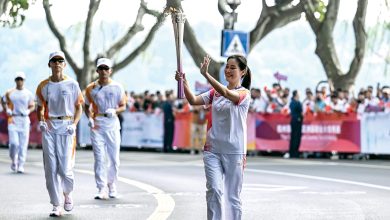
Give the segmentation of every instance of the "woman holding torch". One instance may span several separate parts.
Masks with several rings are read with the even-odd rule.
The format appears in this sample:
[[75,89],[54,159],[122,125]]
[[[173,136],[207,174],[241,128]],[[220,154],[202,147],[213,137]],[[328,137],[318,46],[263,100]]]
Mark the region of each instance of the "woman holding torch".
[[[227,62],[224,73],[228,83],[227,87],[221,84],[208,73],[208,68],[211,58],[207,55],[201,64],[200,71],[213,88],[205,93],[195,96],[191,91],[184,74],[177,72],[175,77],[177,81],[183,80],[184,84],[184,93],[186,98],[191,105],[207,105],[211,104],[212,110],[212,120],[208,127],[206,142],[204,146],[204,162],[206,181],[207,219],[211,220],[224,218],[237,220],[241,219],[242,212],[240,195],[243,181],[243,172],[246,161],[247,129],[246,121],[250,102],[250,97],[251,71],[247,65],[247,61],[245,57],[240,55],[233,55],[227,58]],[[222,210],[222,199],[224,199],[224,204],[225,210]]]

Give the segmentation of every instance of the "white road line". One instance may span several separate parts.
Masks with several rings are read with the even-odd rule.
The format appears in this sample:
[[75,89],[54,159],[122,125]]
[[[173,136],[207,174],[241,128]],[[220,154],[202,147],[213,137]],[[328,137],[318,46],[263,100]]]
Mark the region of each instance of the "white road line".
[[[151,185],[122,177],[118,177],[118,181],[122,182],[126,184],[134,186],[143,190],[144,190],[152,195],[157,201],[157,206],[153,213],[149,216],[147,220],[163,220],[167,219],[171,215],[173,211],[175,206],[175,202],[173,198],[162,190]],[[78,169],[74,169],[75,172],[86,174],[94,176],[94,172],[86,170]],[[41,163],[28,163],[34,166],[42,167],[44,165]],[[9,163],[9,160],[0,159],[0,162],[7,163]]]
[[266,184],[243,184],[243,191],[267,191],[274,192],[283,191],[298,190],[302,190],[308,188],[305,186],[292,186],[284,185]]
[[[169,215],[170,216],[174,209],[175,205],[173,198],[162,190],[148,184],[133,180],[122,177],[118,177],[118,181],[134,186],[143,190],[144,190],[152,195],[157,201],[157,206],[152,215],[148,217],[148,220],[163,220],[168,219]],[[78,169],[74,169],[75,172],[86,174],[94,176],[94,172],[86,170]]]
[[301,174],[294,173],[290,173],[278,171],[264,170],[250,169],[246,169],[246,171],[258,173],[264,173],[268,174],[277,175],[287,176],[301,178],[318,180],[325,181],[341,183],[355,185],[384,190],[390,191],[390,187],[389,186],[385,186],[367,183],[354,181],[340,179],[332,178],[317,176]]
[[367,168],[382,169],[390,169],[390,165],[382,165],[368,164],[346,163],[342,162],[326,161],[317,161],[297,160],[276,159],[272,159],[269,161],[259,162],[255,162],[247,161],[248,165],[281,165],[279,166],[288,165],[319,165],[336,166],[340,166],[359,167]]

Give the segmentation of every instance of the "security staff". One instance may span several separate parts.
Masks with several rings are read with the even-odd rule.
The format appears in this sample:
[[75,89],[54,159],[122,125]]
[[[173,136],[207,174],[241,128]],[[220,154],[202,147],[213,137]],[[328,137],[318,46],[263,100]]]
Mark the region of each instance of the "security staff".
[[292,158],[299,158],[299,148],[301,140],[302,133],[303,113],[302,105],[300,101],[299,100],[299,95],[297,90],[294,90],[292,94],[293,96],[291,99],[290,106],[289,104],[291,119],[290,123],[291,129],[290,137],[289,152],[289,157]]

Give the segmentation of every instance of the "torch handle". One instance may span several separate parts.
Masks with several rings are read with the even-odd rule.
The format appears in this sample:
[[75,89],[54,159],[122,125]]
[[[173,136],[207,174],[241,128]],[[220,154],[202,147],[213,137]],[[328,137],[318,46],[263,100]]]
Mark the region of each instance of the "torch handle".
[[184,87],[183,83],[184,85],[183,79],[180,79],[178,82],[177,97],[179,99],[183,99],[185,98],[184,91]]

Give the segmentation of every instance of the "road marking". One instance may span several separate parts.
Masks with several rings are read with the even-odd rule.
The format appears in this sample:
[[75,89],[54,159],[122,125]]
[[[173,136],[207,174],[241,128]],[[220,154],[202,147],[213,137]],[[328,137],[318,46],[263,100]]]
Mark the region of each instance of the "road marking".
[[[160,189],[148,184],[133,180],[122,177],[118,177],[118,181],[134,186],[143,190],[151,194],[157,201],[157,206],[153,213],[149,216],[147,220],[163,220],[167,219],[173,211],[175,206],[175,202],[171,196]],[[75,172],[86,174],[94,176],[94,172],[86,170],[78,169],[74,169]],[[42,167],[44,163],[40,162],[32,162],[28,164],[32,164],[34,166]],[[0,162],[9,163],[9,160],[5,160],[0,157]]]
[[289,176],[293,177],[311,179],[325,181],[341,183],[355,185],[384,190],[390,191],[390,187],[386,186],[379,185],[361,182],[347,180],[332,178],[317,176],[301,174],[294,173],[290,173],[278,171],[265,170],[247,169],[246,170],[246,171],[258,173],[263,173],[275,175]]
[[79,205],[80,208],[92,209],[99,208],[103,208],[101,207],[107,208],[124,209],[135,208],[139,208],[143,207],[143,205],[137,204],[82,204],[84,205]]
[[302,194],[319,195],[358,195],[365,194],[368,192],[362,191],[344,191],[326,192],[320,191],[322,192],[311,191],[307,191],[305,192],[301,192]]
[[290,186],[286,185],[262,184],[243,184],[243,191],[265,191],[276,192],[280,191],[297,190],[302,190],[308,188],[304,186]]
[[366,164],[355,164],[347,163],[333,162],[329,162],[329,165],[337,165],[353,167],[359,167],[368,168],[385,169],[390,169],[390,166],[382,165]]
[[[148,220],[163,220],[168,219],[168,218],[171,214],[172,213],[175,206],[175,202],[171,196],[160,189],[148,184],[133,180],[122,177],[118,177],[118,181],[134,186],[143,190],[144,190],[152,195],[157,201],[157,206],[153,213],[148,218]],[[86,170],[76,169],[73,171],[94,176],[94,172]]]
[[247,166],[254,165],[281,165],[279,166],[288,165],[318,165],[339,166],[360,167],[367,168],[388,169],[390,169],[390,166],[386,165],[365,164],[360,164],[348,163],[329,161],[317,161],[297,160],[276,159],[271,159],[272,162],[268,161],[260,162],[253,162],[249,161]]

